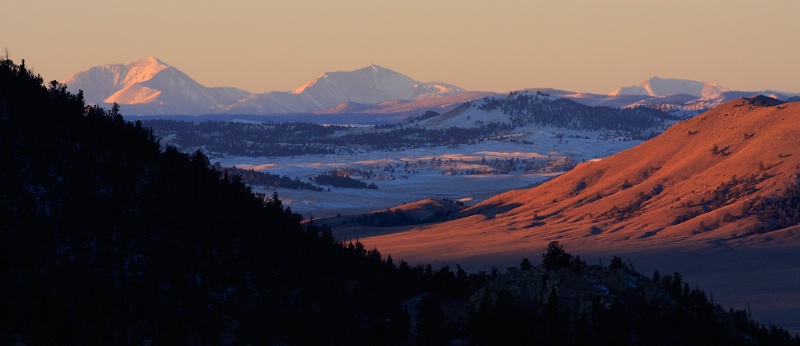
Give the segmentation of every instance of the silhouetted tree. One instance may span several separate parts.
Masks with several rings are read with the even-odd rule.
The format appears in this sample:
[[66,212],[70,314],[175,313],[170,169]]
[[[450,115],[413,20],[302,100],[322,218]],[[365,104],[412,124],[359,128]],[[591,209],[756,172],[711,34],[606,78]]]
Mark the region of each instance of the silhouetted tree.
[[542,255],[543,263],[547,269],[554,269],[565,268],[569,267],[572,256],[565,251],[558,241],[552,241],[548,246],[545,253]]
[[524,270],[528,270],[532,268],[532,265],[528,258],[527,257],[522,259],[520,264],[520,268]]

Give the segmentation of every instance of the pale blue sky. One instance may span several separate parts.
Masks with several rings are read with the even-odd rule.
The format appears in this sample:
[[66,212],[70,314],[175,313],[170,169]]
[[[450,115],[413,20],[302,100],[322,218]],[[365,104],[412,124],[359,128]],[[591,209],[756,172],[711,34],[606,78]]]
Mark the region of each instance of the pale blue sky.
[[184,72],[206,86],[232,86],[255,92],[292,90],[324,72],[356,69],[374,63],[423,81],[445,81],[470,90],[507,91],[532,87],[551,87],[583,92],[608,93],[619,87],[636,84],[654,76],[714,82],[731,89],[746,90],[775,89],[800,93],[800,0],[508,0],[478,1],[462,0],[413,0],[393,1],[371,0],[308,1],[239,0],[219,1],[142,0],[138,1],[92,0],[9,0],[0,12],[0,48],[7,48],[13,60],[25,58],[29,66],[48,80],[64,80],[71,74],[95,65],[129,62],[153,55]]

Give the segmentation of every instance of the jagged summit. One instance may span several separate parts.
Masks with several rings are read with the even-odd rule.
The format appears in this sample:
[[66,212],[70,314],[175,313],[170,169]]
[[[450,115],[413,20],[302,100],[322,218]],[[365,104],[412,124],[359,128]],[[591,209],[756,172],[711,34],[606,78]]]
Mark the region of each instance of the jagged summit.
[[[146,58],[131,62],[125,64],[126,67],[130,69],[156,70],[160,70],[171,67],[169,64],[165,63],[161,60],[153,56],[151,56]],[[112,65],[104,65],[107,66],[114,66]]]
[[154,56],[150,56],[142,60],[146,60],[146,61],[155,63],[162,64],[166,65],[163,61]]
[[352,72],[361,71],[370,71],[373,73],[397,73],[397,72],[379,65],[372,63],[360,69],[358,69]]

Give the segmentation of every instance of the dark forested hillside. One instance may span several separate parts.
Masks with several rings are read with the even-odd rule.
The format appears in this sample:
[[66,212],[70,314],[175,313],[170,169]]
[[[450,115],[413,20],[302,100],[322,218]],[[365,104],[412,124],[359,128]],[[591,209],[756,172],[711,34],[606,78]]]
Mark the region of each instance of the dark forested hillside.
[[248,186],[253,187],[260,186],[266,188],[271,187],[275,188],[279,187],[283,188],[299,190],[304,190],[323,191],[324,189],[313,184],[301,181],[297,178],[292,179],[285,175],[281,176],[250,169],[244,169],[236,167],[223,167],[218,161],[212,166],[216,171],[233,176],[237,176]]
[[[625,271],[640,286],[668,292],[654,305],[636,297],[647,292],[628,289],[606,296],[587,313],[578,314],[566,302],[574,302],[566,290],[551,289],[545,303],[522,300],[504,291],[499,283],[515,276],[515,272],[467,275],[463,270],[399,263],[359,244],[337,242],[328,231],[301,222],[301,217],[282,205],[278,197],[254,194],[239,177],[214,170],[203,153],[185,154],[170,146],[161,150],[151,131],[136,123],[125,122],[116,107],[110,111],[85,105],[81,94],[73,95],[55,81],[45,88],[41,77],[5,58],[0,61],[0,240],[0,344],[45,345],[68,344],[105,345],[130,344],[295,344],[299,345],[418,344],[512,344],[530,341],[552,344],[604,344],[610,341],[621,344],[693,344],[718,339],[735,344],[800,344],[781,329],[761,327],[740,312],[724,312],[674,277],[649,280]],[[572,274],[592,277],[624,268],[612,260],[612,268],[591,268],[554,245],[543,258],[545,266],[534,270],[527,259],[521,269],[554,277]]]
[[41,77],[7,59],[0,62],[0,204],[0,344],[141,344],[144,339],[163,344],[271,344],[285,342],[297,344],[371,344],[410,340],[409,321],[401,303],[423,288],[436,272],[403,266],[398,269],[375,250],[369,252],[359,244],[342,244],[313,226],[301,226],[301,217],[283,206],[278,198],[254,194],[235,176],[214,171],[202,152],[189,156],[169,147],[162,151],[150,131],[135,123],[125,122],[115,109],[108,111],[84,104],[81,94],[73,95],[55,81],[45,88]]

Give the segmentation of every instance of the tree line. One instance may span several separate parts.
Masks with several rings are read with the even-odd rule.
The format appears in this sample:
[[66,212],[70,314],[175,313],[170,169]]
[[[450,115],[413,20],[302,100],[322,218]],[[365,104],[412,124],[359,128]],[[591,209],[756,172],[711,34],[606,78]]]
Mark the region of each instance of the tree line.
[[293,179],[285,175],[281,176],[275,174],[271,174],[267,172],[262,172],[251,169],[245,169],[234,167],[224,167],[218,162],[211,166],[216,171],[220,172],[224,175],[237,176],[241,179],[244,184],[253,187],[259,186],[267,188],[271,187],[276,188],[283,188],[301,190],[323,191],[324,189],[318,186],[302,181],[298,178]]

